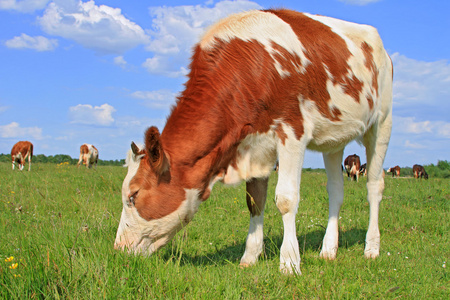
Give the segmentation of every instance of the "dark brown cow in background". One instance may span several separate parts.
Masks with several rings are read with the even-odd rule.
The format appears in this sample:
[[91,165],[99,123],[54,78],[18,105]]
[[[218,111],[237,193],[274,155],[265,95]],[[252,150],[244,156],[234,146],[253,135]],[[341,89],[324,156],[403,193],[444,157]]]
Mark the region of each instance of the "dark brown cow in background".
[[367,165],[366,163],[362,165],[361,166],[359,170],[359,174],[365,176],[367,175]]
[[392,173],[392,177],[396,176],[397,177],[401,176],[400,175],[400,170],[401,170],[399,166],[397,164],[397,166],[389,168],[387,171],[387,173]]
[[423,178],[428,179],[428,175],[425,170],[423,166],[415,164],[413,167],[413,170],[414,178]]
[[352,181],[354,178],[358,183],[359,177],[359,172],[361,165],[359,156],[355,154],[352,155],[349,155],[344,161],[344,167],[347,173],[348,177],[350,177]]
[[12,167],[13,171],[15,168],[15,162],[18,162],[19,166],[19,170],[23,170],[25,161],[28,156],[29,167],[28,170],[29,172],[31,168],[31,162],[33,154],[33,145],[31,142],[27,141],[18,141],[13,147],[11,151]]

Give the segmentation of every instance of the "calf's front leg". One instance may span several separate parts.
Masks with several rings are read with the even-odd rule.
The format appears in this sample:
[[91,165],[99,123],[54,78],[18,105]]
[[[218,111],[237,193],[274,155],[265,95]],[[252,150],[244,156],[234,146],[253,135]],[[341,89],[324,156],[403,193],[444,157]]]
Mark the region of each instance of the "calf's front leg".
[[280,141],[278,145],[279,161],[279,165],[278,180],[276,188],[276,205],[282,216],[284,228],[283,241],[280,250],[280,271],[287,274],[301,274],[300,267],[300,256],[298,240],[296,234],[296,226],[295,222],[299,201],[299,193],[301,177],[301,173],[305,151],[308,140],[304,137],[297,140],[293,132],[287,128],[283,128],[289,138],[283,143]]

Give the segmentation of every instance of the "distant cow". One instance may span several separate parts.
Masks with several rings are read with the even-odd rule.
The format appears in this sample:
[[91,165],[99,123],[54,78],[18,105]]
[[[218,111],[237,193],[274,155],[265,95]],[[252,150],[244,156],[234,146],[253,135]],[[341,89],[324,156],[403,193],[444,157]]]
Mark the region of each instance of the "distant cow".
[[132,155],[122,187],[122,212],[114,247],[135,253],[149,255],[168,243],[176,233],[192,220],[201,203],[208,199],[215,183],[235,184],[246,180],[246,198],[250,216],[250,223],[244,253],[239,263],[243,266],[255,265],[264,248],[263,222],[269,177],[277,160],[279,164],[275,200],[284,224],[283,240],[280,250],[280,271],[300,274],[300,253],[296,230],[296,214],[298,209],[302,167],[306,148],[322,152],[328,180],[327,187],[329,198],[329,219],[320,256],[326,259],[335,259],[338,247],[339,213],[344,197],[343,179],[341,168],[344,145],[357,138],[366,148],[368,169],[367,198],[370,205],[370,217],[364,252],[367,258],[377,258],[380,248],[380,235],[378,223],[378,213],[384,187],[382,168],[390,137],[392,124],[392,63],[377,32],[373,27],[351,23],[327,17],[279,9],[259,11],[255,10],[233,15],[212,26],[194,48],[188,79],[173,108],[161,134],[155,126],[145,131],[145,147],[132,146]]
[[397,164],[397,166],[389,168],[387,171],[387,173],[392,173],[392,177],[396,176],[397,177],[401,176],[400,175],[400,170],[401,170],[399,166]]
[[94,146],[90,144],[84,144],[80,146],[80,153],[79,160],[77,166],[79,167],[81,163],[83,163],[87,166],[85,167],[88,168],[93,164],[95,164],[95,169],[97,164],[99,155],[98,156],[98,151],[95,146]]
[[361,166],[359,170],[359,174],[365,176],[367,175],[367,171],[366,167],[367,169],[367,165],[366,163],[362,165]]
[[19,170],[23,170],[26,158],[28,158],[29,167],[28,170],[29,172],[31,168],[31,164],[33,153],[33,145],[31,142],[27,141],[18,141],[13,147],[11,151],[12,168],[14,171],[16,161],[19,165]]
[[413,170],[414,178],[423,178],[428,179],[428,175],[425,170],[423,166],[415,164],[413,167]]
[[348,176],[351,180],[355,179],[358,183],[359,175],[359,173],[361,165],[359,156],[355,154],[351,155],[349,155],[344,161],[344,167],[346,171]]

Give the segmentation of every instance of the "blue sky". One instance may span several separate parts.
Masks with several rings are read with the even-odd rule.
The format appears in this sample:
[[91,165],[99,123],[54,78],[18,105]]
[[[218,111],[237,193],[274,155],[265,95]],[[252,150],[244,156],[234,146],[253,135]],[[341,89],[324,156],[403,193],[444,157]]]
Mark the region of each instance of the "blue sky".
[[[9,153],[14,143],[20,140],[31,140],[35,146],[35,154],[67,154],[77,158],[80,144],[91,143],[98,147],[102,159],[123,159],[131,141],[142,142],[144,129],[155,124],[161,129],[177,94],[182,90],[192,47],[207,26],[231,13],[258,8],[282,7],[371,25],[377,28],[394,63],[394,122],[392,136],[384,167],[435,163],[439,160],[450,160],[450,17],[450,1],[434,0],[314,0],[233,1],[191,0],[168,1],[116,0],[109,1],[63,0],[0,0],[0,153]],[[323,167],[321,155],[308,151],[303,167]],[[344,151],[344,156],[357,152],[365,163],[364,148],[352,142]]]

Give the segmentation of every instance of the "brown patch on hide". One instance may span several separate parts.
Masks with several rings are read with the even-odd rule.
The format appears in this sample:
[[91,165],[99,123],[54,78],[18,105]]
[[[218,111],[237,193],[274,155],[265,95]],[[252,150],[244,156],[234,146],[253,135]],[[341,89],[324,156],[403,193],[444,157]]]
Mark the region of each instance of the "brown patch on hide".
[[[363,85],[362,81],[357,78],[352,72],[351,67],[347,64],[351,54],[343,38],[332,31],[330,27],[301,13],[289,10],[270,10],[266,11],[276,15],[290,25],[305,49],[305,56],[311,62],[306,67],[305,73],[299,74],[295,74],[297,85],[300,85],[301,90],[299,94],[305,99],[314,101],[321,114],[332,121],[339,121],[342,113],[336,108],[330,106],[331,101],[331,97],[327,89],[327,82],[331,81],[333,85],[340,85],[346,93],[359,103]],[[278,46],[277,51],[281,49],[280,55],[276,60],[285,58],[290,64],[283,63],[283,68],[294,63],[299,67],[298,58],[293,59],[292,54]]]
[[[361,43],[361,48],[363,52],[365,59],[365,66],[372,74],[372,86],[374,94],[378,96],[378,73],[379,73],[374,61],[373,54],[373,48],[366,42]],[[370,109],[374,108],[373,107],[373,100],[374,99],[370,98],[369,105]]]
[[80,146],[80,154],[85,155],[83,154],[87,154],[89,153],[89,149],[87,145],[85,144],[84,144]]

